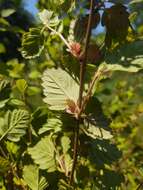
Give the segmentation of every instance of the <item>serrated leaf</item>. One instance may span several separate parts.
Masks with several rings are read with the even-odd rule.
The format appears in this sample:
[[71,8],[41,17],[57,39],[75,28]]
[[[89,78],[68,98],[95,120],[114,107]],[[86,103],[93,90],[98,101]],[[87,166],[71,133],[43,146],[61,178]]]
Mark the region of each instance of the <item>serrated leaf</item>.
[[51,137],[49,136],[45,136],[47,137],[41,138],[41,139],[34,147],[28,148],[28,152],[31,156],[35,163],[38,164],[40,169],[46,169],[49,171],[47,172],[52,172],[56,170],[55,155],[54,146],[51,140]]
[[103,121],[98,121],[98,118],[92,117],[94,116],[90,116],[88,117],[84,120],[84,126],[81,126],[82,131],[88,136],[89,136],[94,139],[98,139],[96,138],[103,139],[109,139],[113,137],[111,133],[111,132],[107,126],[105,128],[104,124],[104,120],[101,126],[100,123],[101,122]]
[[61,131],[62,123],[62,121],[58,118],[48,118],[47,123],[44,124],[42,128],[40,128],[39,132],[37,133],[42,134],[48,131],[54,131],[54,133],[56,133],[60,131]]
[[48,187],[48,183],[45,178],[46,177],[40,176],[40,172],[38,167],[35,165],[26,165],[28,166],[24,166],[23,171],[23,176],[24,180],[31,189],[32,190],[42,190],[46,189],[47,185]]
[[79,86],[78,85],[70,75],[65,71],[59,68],[60,69],[56,69],[52,68],[53,69],[47,69],[44,73],[42,79],[43,82],[42,85],[44,89],[43,90],[45,96],[46,96],[43,101],[49,105],[49,109],[54,110],[64,110],[67,108],[68,102],[66,101],[71,100],[76,104],[78,99]]
[[29,32],[25,32],[23,35],[22,40],[22,45],[21,52],[23,57],[27,59],[35,58],[36,57],[40,55],[44,47],[44,37],[42,33],[41,35],[41,28],[30,28]]
[[11,112],[12,111],[8,111],[5,115],[4,122],[1,126],[1,134],[0,141],[5,137],[10,140],[15,142],[19,141],[22,136],[25,135],[26,131],[27,127],[28,128],[30,120],[30,116],[28,112],[29,111],[24,110],[20,110],[19,108],[19,110],[15,109],[15,110]]
[[53,27],[58,25],[59,23],[59,21],[58,16],[55,16],[53,11],[49,11],[45,9],[43,11],[39,13],[39,17],[43,24],[47,26]]
[[142,69],[143,69],[143,51],[142,47],[143,45],[143,41],[134,41],[136,42],[129,43],[122,46],[121,48],[113,50],[112,52],[105,56],[105,61],[104,63],[109,71],[120,71],[133,72],[137,72]]

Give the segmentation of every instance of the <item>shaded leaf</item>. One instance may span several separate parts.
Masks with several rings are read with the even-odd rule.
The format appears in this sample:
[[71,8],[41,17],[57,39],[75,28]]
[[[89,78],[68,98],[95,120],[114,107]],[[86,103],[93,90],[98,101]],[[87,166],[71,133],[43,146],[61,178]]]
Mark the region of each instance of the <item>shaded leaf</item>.
[[10,167],[10,163],[9,160],[6,159],[0,156],[0,173],[2,174],[3,172],[3,174],[7,172],[8,171]]
[[143,51],[142,47],[143,45],[143,41],[134,41],[136,42],[129,43],[124,45],[118,49],[113,50],[111,53],[108,53],[105,58],[105,63],[104,63],[107,67],[107,69],[113,71],[117,70],[131,72],[137,72],[142,69],[143,69]]
[[44,47],[44,37],[42,33],[41,32],[41,28],[30,28],[29,32],[25,32],[23,35],[22,40],[22,48],[20,49],[23,57],[27,59],[35,58],[36,57],[40,55]]
[[3,76],[5,75],[0,75],[0,91],[6,87],[9,83],[10,82],[7,77]]
[[84,121],[84,126],[81,126],[82,131],[88,136],[89,136],[94,139],[98,138],[103,139],[109,139],[113,137],[111,134],[110,130],[107,127],[101,126],[99,124],[100,121],[97,120],[99,119],[92,116],[89,117],[87,117]]

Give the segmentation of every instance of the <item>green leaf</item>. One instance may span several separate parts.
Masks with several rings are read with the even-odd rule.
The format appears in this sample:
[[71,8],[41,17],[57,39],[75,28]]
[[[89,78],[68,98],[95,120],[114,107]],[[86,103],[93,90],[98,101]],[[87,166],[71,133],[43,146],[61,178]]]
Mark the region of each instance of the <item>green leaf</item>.
[[24,166],[23,171],[23,178],[24,180],[30,188],[32,190],[43,190],[47,188],[48,184],[45,178],[46,177],[41,176],[40,173],[39,168],[37,166],[33,165],[26,165],[28,166]]
[[134,41],[136,42],[129,43],[124,45],[118,49],[113,50],[112,52],[107,54],[105,57],[105,62],[102,64],[105,64],[107,68],[107,70],[112,71],[116,71],[116,70],[120,71],[133,72],[137,72],[142,69],[143,69],[143,51],[142,47],[143,45],[143,41]]
[[39,132],[37,133],[42,134],[48,131],[54,131],[54,133],[56,133],[60,131],[61,131],[62,123],[62,121],[58,118],[48,118],[47,123],[44,124],[42,128],[40,128]]
[[34,86],[30,86],[27,88],[27,92],[28,96],[31,96],[36,95],[41,93],[41,88]]
[[56,17],[53,12],[54,11],[49,11],[45,9],[43,11],[39,13],[40,20],[41,20],[43,24],[47,26],[54,27],[58,25],[59,24],[59,20],[57,15]]
[[23,57],[27,59],[29,59],[37,57],[40,55],[44,47],[44,37],[42,33],[41,32],[41,28],[30,28],[29,32],[25,32],[23,35],[22,40],[22,45],[21,52]]
[[28,152],[31,156],[35,163],[39,165],[40,169],[46,169],[49,171],[47,172],[52,172],[56,170],[55,155],[55,149],[50,136],[45,136],[47,137],[41,138],[41,139],[34,147],[30,148],[28,148]]
[[61,139],[61,144],[63,151],[64,154],[66,154],[70,148],[70,144],[71,142],[69,137],[65,136],[64,135]]
[[10,82],[7,77],[3,76],[5,75],[0,75],[0,91],[6,87],[9,83]]
[[5,141],[6,148],[9,153],[12,154],[16,155],[19,151],[20,147],[21,146],[16,145],[18,144],[13,142],[7,141]]
[[0,55],[2,53],[6,53],[6,49],[3,43],[0,43]]
[[105,128],[104,124],[104,120],[103,123],[100,124],[100,122],[101,122],[103,121],[98,121],[98,118],[96,118],[92,116],[88,116],[84,121],[84,126],[81,126],[81,130],[88,136],[94,139],[98,138],[101,139],[109,139],[113,137],[111,134],[111,133],[108,127],[106,126]]
[[4,173],[3,174],[7,172],[10,167],[10,164],[8,160],[0,156],[0,173]]
[[42,85],[44,89],[43,91],[46,98],[44,98],[44,102],[48,104],[49,105],[49,109],[56,110],[65,110],[67,107],[69,99],[70,100],[74,102],[76,104],[78,99],[79,87],[79,86],[69,74],[65,71],[59,68],[60,69],[56,69],[52,68],[54,69],[47,69],[44,73],[42,79],[43,82]]
[[8,111],[5,115],[4,121],[3,125],[1,122],[1,128],[0,141],[5,137],[10,140],[15,142],[19,141],[22,136],[25,135],[26,131],[27,127],[28,128],[30,120],[30,116],[28,112],[26,110],[22,110],[18,109],[20,110],[15,109],[15,110],[11,112],[12,111]]
[[9,102],[9,97],[8,99],[2,100],[0,102],[0,109],[5,107],[8,102]]
[[24,107],[25,106],[25,102],[22,101],[18,99],[14,98],[13,98],[9,100],[8,104],[14,106],[20,106]]
[[18,79],[16,82],[16,86],[21,93],[24,94],[26,89],[27,89],[28,85],[26,81],[27,80],[22,79]]
[[143,3],[143,0],[133,0],[128,4],[134,4],[139,3]]
[[8,68],[9,66],[8,73],[9,71],[9,76],[13,78],[21,78],[21,77],[23,74],[24,69],[25,65],[26,64],[20,63],[19,63],[18,59],[11,59],[11,60],[7,62]]
[[1,12],[1,16],[3,17],[7,17],[16,12],[15,11],[14,9],[3,9]]

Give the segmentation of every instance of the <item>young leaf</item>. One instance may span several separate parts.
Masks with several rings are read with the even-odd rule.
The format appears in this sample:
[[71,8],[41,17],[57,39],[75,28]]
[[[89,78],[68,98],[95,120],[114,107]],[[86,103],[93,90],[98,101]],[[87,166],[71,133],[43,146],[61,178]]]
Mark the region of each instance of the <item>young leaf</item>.
[[16,86],[21,93],[23,94],[24,93],[28,86],[26,80],[22,79],[18,79],[16,82]]
[[56,26],[60,23],[59,22],[58,16],[55,16],[53,12],[54,11],[49,11],[45,9],[43,11],[39,13],[40,20],[41,20],[44,25],[52,27]]
[[19,141],[22,136],[26,133],[26,129],[28,128],[30,120],[30,116],[28,112],[26,110],[22,110],[18,109],[20,110],[15,109],[15,110],[11,112],[12,111],[8,111],[5,116],[4,121],[4,123],[2,124],[0,124],[2,129],[1,132],[0,142],[4,137],[6,137],[10,140],[15,142]]
[[31,156],[35,163],[38,164],[41,169],[46,169],[49,171],[47,172],[52,172],[56,170],[55,155],[54,146],[51,140],[50,136],[45,136],[47,137],[42,138],[34,147],[28,148],[28,152]]
[[30,28],[29,32],[25,32],[23,35],[22,41],[22,45],[21,52],[23,57],[27,59],[35,58],[36,57],[40,55],[44,47],[44,37],[41,33],[41,28]]
[[42,79],[43,82],[42,85],[44,89],[43,91],[46,98],[44,98],[44,102],[45,102],[49,105],[49,109],[56,110],[64,110],[67,108],[68,104],[68,100],[72,100],[76,105],[78,98],[79,87],[78,85],[70,75],[65,71],[59,68],[60,69],[56,69],[52,68],[54,69],[47,69],[44,73]]
[[23,171],[23,176],[24,180],[30,188],[32,190],[42,190],[47,189],[45,188],[49,185],[48,184],[46,180],[45,177],[40,176],[39,168],[35,165],[26,165],[28,166],[24,166]]

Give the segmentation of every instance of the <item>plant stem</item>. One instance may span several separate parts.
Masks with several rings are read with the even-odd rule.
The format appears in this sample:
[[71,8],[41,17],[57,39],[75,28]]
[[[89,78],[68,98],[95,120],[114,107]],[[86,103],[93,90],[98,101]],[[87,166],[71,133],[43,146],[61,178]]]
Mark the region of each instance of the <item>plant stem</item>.
[[[90,14],[88,20],[88,24],[86,34],[85,40],[85,44],[84,51],[83,51],[85,56],[83,60],[80,61],[80,82],[79,95],[78,104],[80,110],[82,106],[82,101],[84,86],[84,80],[86,69],[87,52],[88,47],[90,39],[91,33],[91,27],[93,15],[94,7],[94,0],[91,0],[90,3]],[[76,167],[78,152],[78,148],[79,132],[80,118],[80,114],[78,114],[77,121],[77,125],[74,132],[74,149],[73,158],[73,162],[70,178],[70,185],[74,184],[73,183],[74,172]]]
[[90,98],[91,97],[93,88],[96,82],[98,82],[100,78],[103,74],[104,73],[108,72],[109,71],[105,68],[103,68],[98,70],[97,70],[94,74],[93,78],[89,86],[89,88],[86,95],[84,99],[81,107],[80,112],[81,114],[83,112]]
[[51,27],[47,25],[46,27],[60,37],[61,39],[68,48],[70,50],[71,49],[70,45],[61,33],[56,31],[56,30]]

